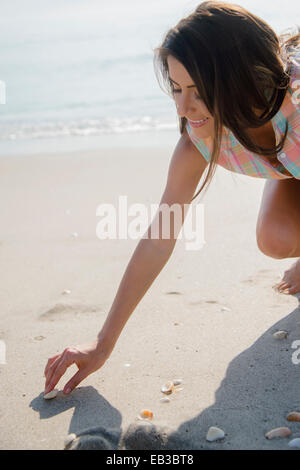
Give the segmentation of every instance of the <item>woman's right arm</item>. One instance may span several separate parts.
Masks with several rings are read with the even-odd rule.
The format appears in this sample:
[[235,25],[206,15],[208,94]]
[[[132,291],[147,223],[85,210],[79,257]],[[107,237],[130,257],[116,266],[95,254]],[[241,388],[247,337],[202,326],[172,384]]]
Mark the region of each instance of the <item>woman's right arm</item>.
[[[123,329],[131,314],[150,287],[169,259],[176,243],[176,236],[171,229],[172,236],[166,239],[160,238],[154,239],[150,238],[152,229],[159,221],[157,213],[147,232],[147,237],[140,240],[130,260],[123,276],[114,300],[104,324],[95,341],[91,344],[68,348],[62,353],[56,355],[49,359],[45,370],[46,381],[45,386],[45,393],[51,391],[71,364],[76,363],[79,370],[64,387],[65,394],[71,392],[82,380],[102,366],[110,355]],[[182,224],[186,215],[183,206],[190,203],[207,164],[199,151],[190,140],[187,134],[183,134],[180,139],[174,151],[169,167],[167,183],[159,205],[166,204],[170,206],[178,203],[182,208]]]

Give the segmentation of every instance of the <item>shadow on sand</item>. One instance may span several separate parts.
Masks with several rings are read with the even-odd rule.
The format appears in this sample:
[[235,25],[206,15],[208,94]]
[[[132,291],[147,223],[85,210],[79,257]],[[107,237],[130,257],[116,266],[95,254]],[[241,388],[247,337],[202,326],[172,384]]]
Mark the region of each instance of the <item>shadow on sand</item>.
[[[292,358],[298,357],[300,361],[300,347],[292,348],[293,342],[300,339],[300,307],[298,306],[293,312],[275,324],[257,339],[253,345],[234,358],[229,365],[225,376],[215,394],[215,403],[190,420],[181,424],[176,430],[146,422],[133,423],[123,432],[121,428],[121,414],[91,387],[77,388],[70,397],[63,397],[50,406],[40,395],[31,402],[31,406],[41,414],[41,419],[48,418],[73,406],[75,410],[70,426],[70,433],[74,433],[78,436],[67,447],[73,449],[181,450],[210,449],[288,449],[289,438],[267,440],[264,436],[269,429],[287,425],[293,433],[291,438],[300,437],[300,423],[286,421],[286,415],[293,410],[300,410],[300,364],[293,363]],[[205,440],[209,426],[217,426],[225,430],[225,438],[220,441],[210,443]],[[289,333],[286,339],[278,340],[273,337],[273,333],[283,329]]]

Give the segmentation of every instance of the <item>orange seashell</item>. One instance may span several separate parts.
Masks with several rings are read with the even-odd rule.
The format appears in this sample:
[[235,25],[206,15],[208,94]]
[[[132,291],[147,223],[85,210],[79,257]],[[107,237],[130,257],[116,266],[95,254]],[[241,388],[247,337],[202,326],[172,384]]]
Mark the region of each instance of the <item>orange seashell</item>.
[[300,422],[300,412],[293,411],[288,414],[286,419],[289,421],[293,421]]
[[140,417],[143,419],[152,419],[153,417],[153,412],[149,410],[145,410],[147,409],[140,411]]
[[291,430],[289,428],[285,427],[280,427],[271,430],[265,434],[265,436],[267,439],[271,439],[281,437],[287,437],[291,434]]

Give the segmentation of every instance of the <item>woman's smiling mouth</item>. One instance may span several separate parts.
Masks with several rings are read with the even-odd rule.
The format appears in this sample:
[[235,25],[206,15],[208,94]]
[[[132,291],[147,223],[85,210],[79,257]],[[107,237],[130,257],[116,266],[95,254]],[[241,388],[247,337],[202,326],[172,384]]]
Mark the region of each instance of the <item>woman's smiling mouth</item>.
[[196,128],[201,127],[207,122],[209,118],[204,118],[206,119],[203,119],[199,121],[195,121],[188,119],[188,121],[191,126],[191,127],[195,127]]

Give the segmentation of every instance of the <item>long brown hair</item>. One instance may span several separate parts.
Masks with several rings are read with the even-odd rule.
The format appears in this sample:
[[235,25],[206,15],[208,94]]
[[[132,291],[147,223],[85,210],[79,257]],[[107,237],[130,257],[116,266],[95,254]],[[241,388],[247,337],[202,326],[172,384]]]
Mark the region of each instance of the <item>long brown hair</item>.
[[[192,200],[196,197],[211,180],[215,172],[221,145],[223,126],[228,128],[247,150],[266,156],[282,151],[288,130],[288,122],[286,126],[285,133],[281,140],[275,147],[267,148],[255,144],[247,132],[247,128],[258,128],[273,118],[280,108],[285,97],[290,80],[290,65],[288,60],[284,62],[288,57],[289,46],[297,47],[300,42],[299,32],[281,44],[280,39],[266,22],[238,5],[216,1],[203,1],[195,11],[168,31],[160,47],[155,49],[154,60],[155,71],[160,85],[162,76],[164,87],[169,95],[173,96],[172,85],[169,79],[167,58],[171,54],[184,66],[193,80],[200,96],[210,113],[214,118],[214,129],[213,146],[207,173],[202,186]],[[180,118],[180,132],[183,133],[186,126],[186,118]],[[258,117],[255,109],[263,111]]]

